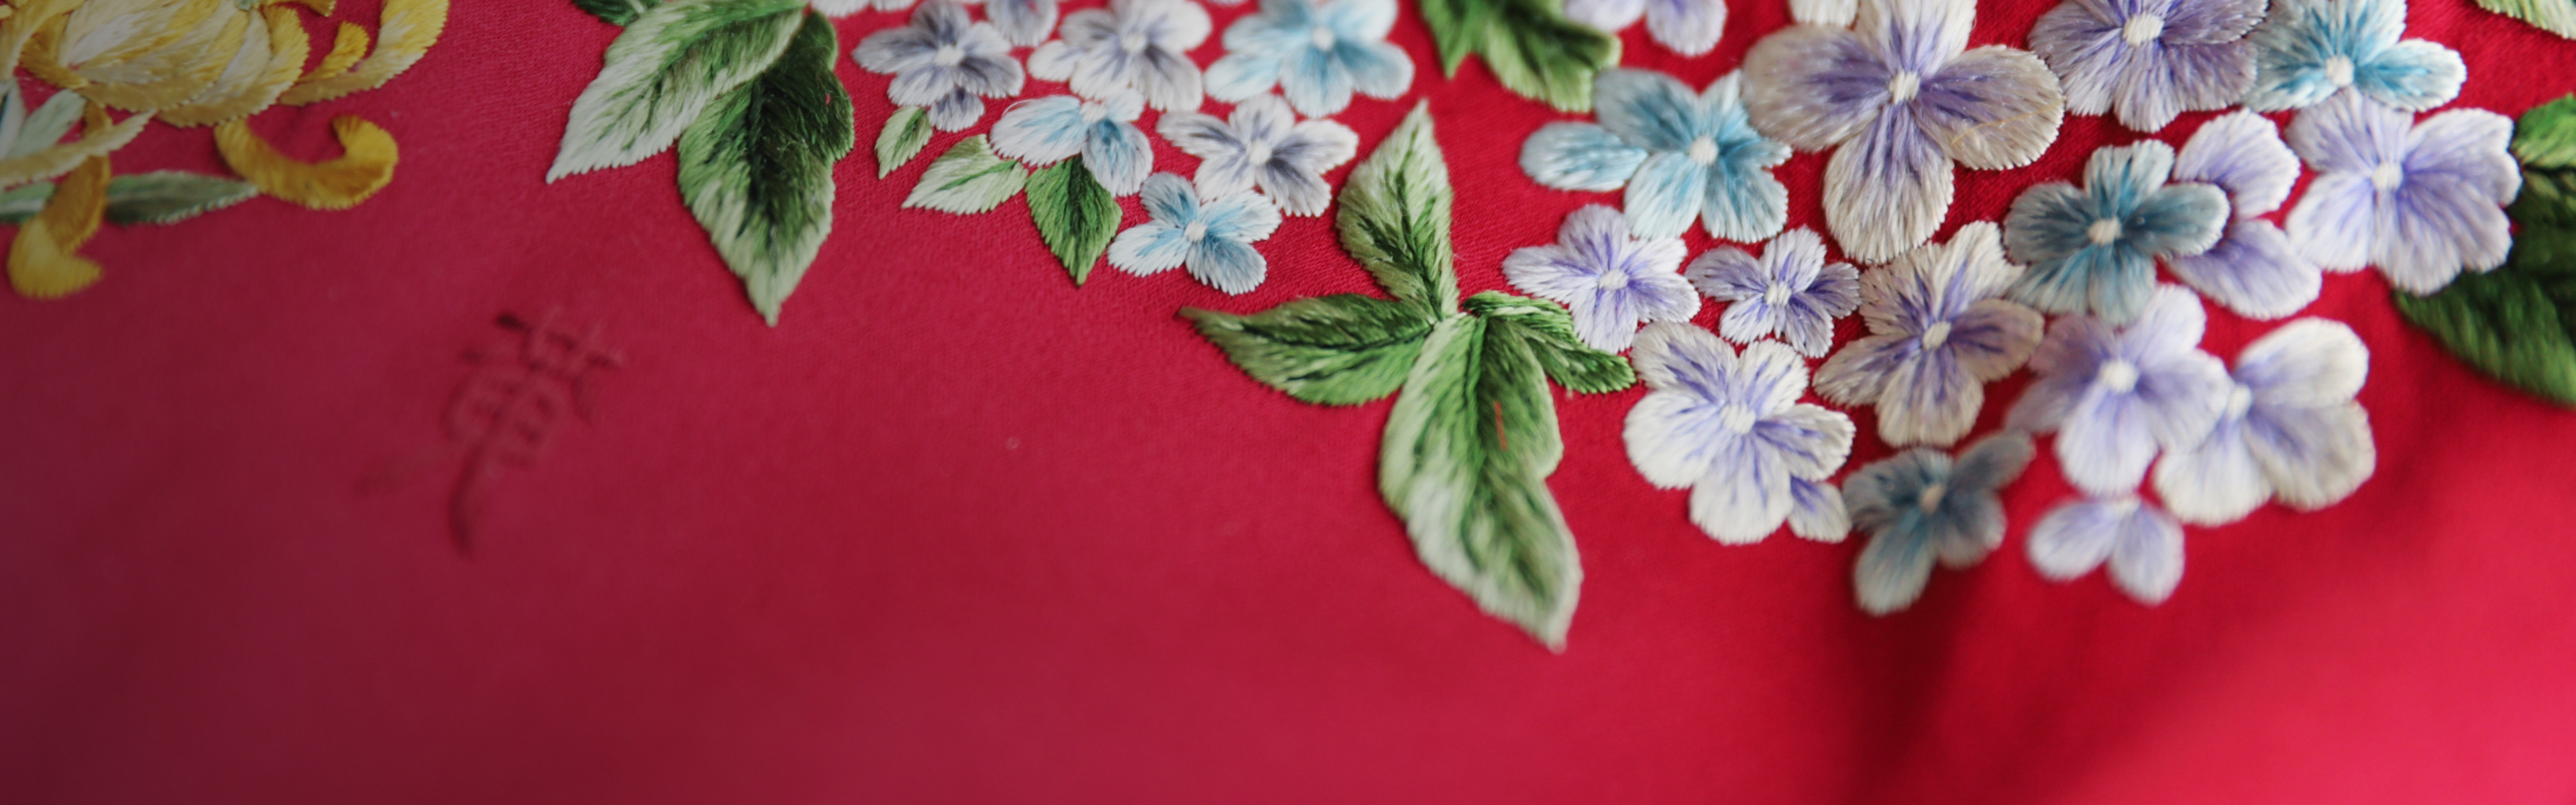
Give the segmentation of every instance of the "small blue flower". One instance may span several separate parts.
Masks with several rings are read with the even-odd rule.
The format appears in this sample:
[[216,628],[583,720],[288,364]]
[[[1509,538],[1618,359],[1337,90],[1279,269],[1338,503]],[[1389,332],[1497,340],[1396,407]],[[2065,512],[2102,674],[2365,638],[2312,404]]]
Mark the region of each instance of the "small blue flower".
[[1239,102],[1269,92],[1275,85],[1299,112],[1313,118],[1333,115],[1347,107],[1354,91],[1381,99],[1398,98],[1409,88],[1415,67],[1403,49],[1384,41],[1396,18],[1395,0],[1263,0],[1259,12],[1236,20],[1223,34],[1227,53],[1207,69],[1208,95],[1222,101]]
[[2091,311],[2111,324],[2124,324],[2136,317],[2154,283],[2156,258],[2203,253],[2217,241],[2229,214],[2225,193],[2214,186],[2194,183],[2166,185],[2176,158],[2171,147],[2155,140],[2096,150],[2087,164],[2085,190],[2059,181],[2033,186],[2017,197],[2005,221],[2004,243],[2012,259],[2030,266],[2010,291],[2015,299],[2048,314]]
[[2263,113],[2311,106],[2347,88],[2395,109],[2417,113],[2440,106],[2456,97],[2467,73],[2460,55],[2445,46],[2424,40],[2399,40],[2407,21],[2405,0],[2275,0],[2269,16],[2246,38],[2256,47],[2257,76],[2242,100],[2246,108]]
[[1120,233],[1108,247],[1107,258],[1110,264],[1137,276],[1149,275],[1185,265],[1192,278],[1228,294],[1241,294],[1256,288],[1266,276],[1266,259],[1250,245],[1271,236],[1283,219],[1275,207],[1264,197],[1245,189],[1213,198],[1200,198],[1189,181],[1171,173],[1156,173],[1144,182],[1140,199],[1151,220]]
[[2183,535],[2180,525],[2162,511],[2129,493],[2073,502],[2054,509],[2033,527],[2026,542],[2028,554],[2037,572],[2054,581],[2069,581],[2108,563],[2111,581],[2134,599],[2151,607],[2169,598],[2181,579],[2184,566]]
[[2262,18],[2265,0],[2070,0],[2042,15],[2029,34],[2032,51],[2049,63],[2064,87],[2069,112],[2090,116],[2113,110],[2122,124],[2137,131],[2158,131],[2184,111],[2216,110],[2235,103],[2254,78],[2254,50],[2244,37]]
[[1787,190],[1769,171],[1789,158],[1790,148],[1765,138],[1751,127],[1739,95],[1740,73],[1729,73],[1698,94],[1667,75],[1643,70],[1611,69],[1595,76],[1594,106],[1600,124],[1561,122],[1546,124],[1525,143],[1520,164],[1536,182],[1561,189],[1603,192],[1626,187],[1625,208],[1640,233],[1652,237],[1678,237],[1698,218],[1713,237],[1742,242],[1762,241],[1779,233],[1786,220]]
[[888,88],[889,99],[899,105],[925,108],[928,120],[940,131],[957,131],[971,126],[984,112],[983,98],[1006,97],[1020,93],[1026,79],[1020,64],[1010,56],[1010,45],[990,23],[972,22],[965,9],[951,0],[931,0],[914,12],[909,25],[889,28],[867,36],[853,51],[854,61],[869,71],[897,76]]
[[1800,535],[1829,542],[1840,537],[1835,517],[1821,509],[1833,501],[1822,481],[1842,466],[1850,451],[1855,429],[1845,414],[1798,401],[1808,385],[1807,365],[1785,345],[1769,340],[1747,346],[1741,355],[1710,332],[1686,324],[1660,323],[1639,334],[1632,362],[1650,390],[1628,414],[1623,435],[1633,464],[1652,485],[1666,489],[1691,488],[1690,519],[1719,542],[1741,544],[1759,541],[1795,517]]
[[2280,207],[2300,174],[2300,164],[2271,121],[2251,112],[2239,111],[2205,122],[2180,151],[2173,172],[2174,181],[2206,183],[2226,192],[2232,219],[2218,241],[2202,254],[2169,256],[2164,263],[2173,275],[2212,300],[2244,316],[2257,319],[2277,319],[2299,311],[2318,297],[2322,285],[2321,268],[2296,250],[2279,227],[2258,217]]
[[1617,34],[1644,18],[1653,39],[1676,52],[1688,56],[1704,55],[1711,51],[1722,35],[1728,11],[1724,0],[1566,0],[1562,11],[1567,18],[1606,33]]
[[1170,112],[1161,116],[1156,130],[1177,148],[1203,160],[1194,177],[1203,193],[1222,195],[1258,186],[1288,215],[1320,216],[1330,203],[1332,189],[1322,176],[1355,156],[1359,139],[1351,129],[1331,120],[1298,121],[1289,104],[1275,95],[1264,95],[1236,104],[1228,120],[1197,112]]
[[1921,246],[1861,278],[1861,316],[1871,334],[1848,344],[1818,370],[1816,388],[1825,399],[1845,406],[1876,405],[1880,438],[1890,445],[1925,443],[1947,446],[1968,434],[1983,406],[1983,385],[2008,375],[2028,359],[2042,337],[2042,316],[2020,304],[1997,298],[2021,273],[2021,267],[2004,260],[1995,225],[1976,221],[1961,228],[1948,243]]
[[2001,543],[2006,531],[2006,517],[1998,492],[2021,474],[2035,452],[2028,438],[2009,433],[1985,438],[1953,458],[1945,452],[1918,447],[1865,466],[1845,480],[1850,527],[1872,533],[1854,569],[1855,595],[1862,610],[1878,616],[1908,607],[1920,597],[1936,561],[1955,570],[1979,563]]
[[2156,492],[2177,517],[2196,524],[2215,525],[2239,520],[2273,497],[2302,510],[2322,508],[2346,498],[2376,470],[2376,452],[2366,413],[2354,399],[2368,374],[2368,351],[2349,326],[2329,320],[2311,318],[2294,321],[2249,344],[2239,358],[2223,413],[2207,438],[2191,449],[2169,453],[2154,468]]
[[1047,42],[1030,54],[1028,69],[1038,79],[1066,82],[1076,93],[1088,97],[1104,97],[1133,88],[1155,109],[1166,111],[1195,111],[1203,100],[1202,74],[1187,52],[1200,46],[1211,33],[1212,23],[1204,8],[1188,0],[1112,0],[1108,8],[1078,11],[1065,17],[1058,40]]
[[1113,195],[1135,195],[1152,167],[1152,149],[1143,132],[1133,124],[1142,112],[1142,98],[1132,91],[1122,91],[1095,102],[1068,96],[1054,96],[1016,103],[994,124],[990,142],[998,154],[1043,167],[1080,153],[1084,168]]
[[2409,127],[2411,115],[2346,95],[2301,112],[2289,126],[2289,144],[2316,173],[2285,221],[2291,244],[2327,269],[2348,270],[2374,264],[2395,288],[2416,294],[2429,294],[2449,284],[2462,270],[2488,271],[2502,264],[2511,245],[2510,222],[2501,209],[2518,195],[2522,174],[2507,148],[2513,133],[2513,121],[2486,110],[2462,109],[2437,114]]
[[1628,348],[1640,323],[1660,321],[1686,321],[1696,314],[1701,301],[1677,271],[1687,250],[1678,238],[1631,238],[1629,221],[1616,209],[1593,204],[1571,213],[1561,227],[1557,244],[1519,248],[1505,258],[1502,267],[1507,280],[1525,292],[1565,305],[1573,318],[1578,337],[1590,347],[1614,353]]
[[1770,242],[1760,259],[1732,247],[1719,247],[1694,260],[1684,274],[1707,297],[1730,304],[1720,321],[1720,331],[1727,340],[1743,344],[1779,333],[1797,352],[1810,358],[1823,357],[1831,346],[1834,320],[1849,314],[1860,305],[1859,272],[1847,263],[1827,263],[1825,245],[1813,231],[1803,227],[1785,232]]
[[2160,450],[2187,450],[2201,443],[2218,421],[2227,403],[2231,383],[2222,362],[2197,348],[2206,327],[2206,315],[2197,297],[2180,286],[2156,287],[2136,321],[2118,330],[2094,316],[2066,316],[2055,321],[2029,363],[2037,377],[2008,415],[2009,426],[2035,433],[2057,430],[2054,451],[2068,480],[2080,490],[2100,497],[2134,492]]

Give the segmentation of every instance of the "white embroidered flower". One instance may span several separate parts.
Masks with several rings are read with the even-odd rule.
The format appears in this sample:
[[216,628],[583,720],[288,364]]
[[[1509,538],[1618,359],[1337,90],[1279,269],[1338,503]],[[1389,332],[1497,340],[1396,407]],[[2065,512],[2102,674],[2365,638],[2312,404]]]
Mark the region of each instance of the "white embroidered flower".
[[1139,277],[1186,265],[1189,274],[1200,282],[1231,295],[1254,290],[1266,277],[1266,259],[1249,245],[1269,237],[1282,221],[1280,214],[1265,197],[1245,190],[1203,196],[1194,192],[1191,184],[1173,173],[1157,173],[1145,181],[1140,199],[1151,220],[1120,233],[1109,247],[1107,256],[1110,264]]
[[2223,363],[2199,349],[2207,316],[2198,297],[2177,285],[2157,286],[2135,321],[2118,329],[2088,314],[2056,319],[2029,362],[2037,377],[2008,415],[2009,426],[2035,433],[2057,430],[2054,449],[2067,480],[2091,495],[2123,495],[2136,489],[2160,450],[2185,450],[2201,443],[2224,412],[2231,384]]
[[1159,133],[1176,147],[1203,160],[1195,176],[1200,192],[1214,198],[1258,187],[1288,215],[1319,216],[1329,204],[1332,190],[1321,175],[1350,160],[1356,154],[1358,139],[1353,130],[1331,120],[1298,121],[1288,102],[1276,95],[1262,95],[1237,105],[1227,120],[1199,112],[1171,112],[1163,115],[1157,125]]
[[1699,310],[1700,298],[1677,272],[1686,249],[1678,237],[1637,239],[1630,236],[1629,221],[1618,210],[1593,204],[1571,213],[1560,228],[1559,243],[1518,249],[1504,259],[1503,272],[1514,286],[1526,292],[1565,305],[1575,322],[1578,338],[1593,348],[1616,353],[1629,347],[1638,324],[1659,321],[1687,321]]
[[1870,334],[1847,344],[1817,371],[1816,388],[1823,398],[1842,406],[1876,405],[1880,438],[1892,446],[1919,443],[1949,445],[1970,432],[1984,403],[1984,385],[2002,379],[2025,362],[2040,342],[2044,319],[2034,311],[1998,297],[2023,271],[2003,258],[1996,226],[1989,222],[1973,222],[1959,229],[1946,244],[1926,244],[1862,276],[1860,313]]
[[2070,502],[2051,511],[2032,529],[2027,542],[2028,555],[2039,574],[2054,581],[2069,581],[2107,563],[2112,582],[2133,599],[2151,606],[2166,600],[2177,587],[2184,569],[2183,532],[2173,518],[2130,493]]
[[1011,58],[1009,44],[990,23],[972,22],[964,8],[951,0],[933,0],[916,11],[909,24],[879,31],[862,40],[852,54],[860,66],[872,72],[896,76],[888,88],[889,99],[899,105],[925,108],[932,126],[943,131],[958,131],[972,125],[985,113],[982,98],[999,98],[1019,94],[1026,80],[1020,64]]
[[1684,274],[1708,298],[1730,303],[1720,322],[1722,335],[1732,342],[1745,343],[1777,333],[1802,355],[1821,358],[1831,346],[1834,319],[1851,314],[1861,302],[1858,270],[1845,263],[1826,263],[1824,242],[1811,229],[1791,229],[1771,241],[1760,259],[1732,247],[1718,247],[1694,260]]
[[2208,437],[2193,448],[2167,453],[2152,474],[2158,494],[2177,517],[2196,524],[2213,525],[2239,520],[2276,495],[2287,505],[2310,510],[2330,505],[2353,493],[2375,470],[2376,452],[2366,413],[2354,399],[2368,374],[2368,350],[2347,324],[2312,318],[2296,320],[2252,342],[2239,356],[2223,413]]
[[1808,386],[1806,363],[1784,344],[1768,340],[1746,346],[1741,355],[1710,332],[1685,324],[1659,323],[1639,333],[1632,363],[1651,391],[1628,413],[1623,435],[1632,463],[1651,484],[1664,489],[1691,487],[1690,518],[1713,538],[1729,544],[1755,543],[1787,523],[1801,526],[1800,535],[1831,542],[1842,537],[1843,520],[1818,509],[1841,502],[1822,481],[1842,466],[1850,451],[1855,427],[1844,414],[1798,401]]
[[1029,71],[1040,79],[1067,82],[1075,92],[1088,97],[1102,97],[1133,88],[1153,108],[1164,111],[1197,110],[1203,99],[1203,78],[1197,65],[1187,54],[1208,39],[1213,26],[1204,8],[1189,0],[1112,0],[1108,8],[1078,11],[1065,17],[1059,33],[1061,38],[1038,47],[1029,57]]
[[1052,96],[1014,104],[993,127],[990,140],[995,152],[1033,166],[1047,165],[1080,154],[1084,168],[1113,195],[1136,194],[1152,167],[1152,150],[1145,134],[1133,124],[1142,113],[1142,99],[1130,90],[1094,102],[1069,96]]

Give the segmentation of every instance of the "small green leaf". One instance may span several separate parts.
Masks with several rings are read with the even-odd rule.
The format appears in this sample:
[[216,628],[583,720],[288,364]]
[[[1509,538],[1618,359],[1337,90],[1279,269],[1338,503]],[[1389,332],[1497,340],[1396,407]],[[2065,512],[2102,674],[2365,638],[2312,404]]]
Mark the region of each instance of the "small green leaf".
[[2576,38],[2576,4],[2566,0],[2478,0],[2478,4],[2486,9],[2511,16],[2562,37]]
[[1123,211],[1115,199],[1091,174],[1078,155],[1032,173],[1026,181],[1028,208],[1044,242],[1063,264],[1077,287],[1083,284],[1117,232]]
[[[148,224],[170,224],[233,205],[257,195],[256,187],[246,182],[222,177],[168,170],[113,177],[107,187],[106,221],[121,225]],[[41,210],[56,189],[52,182],[38,182],[0,192],[0,224],[18,225]]]
[[806,13],[800,0],[672,0],[645,11],[607,48],[603,70],[575,101],[557,157],[546,178],[550,181],[591,170],[632,164],[667,149],[714,99],[761,74],[784,51]]
[[1422,306],[1427,316],[1457,311],[1457,285],[1449,236],[1453,192],[1426,103],[1420,103],[1369,157],[1352,171],[1340,196],[1337,228],[1344,248],[1375,276],[1378,284],[1399,300]]
[[18,225],[39,212],[55,190],[54,184],[48,181],[23,185],[0,193],[0,224]]
[[15,141],[8,146],[5,158],[14,158],[34,153],[56,145],[80,118],[86,102],[77,92],[56,92],[28,116]]
[[1416,5],[1434,36],[1445,76],[1453,77],[1466,56],[1472,54],[1482,42],[1489,17],[1487,4],[1478,0],[1421,0]]
[[[2539,168],[2576,168],[2576,94],[2527,110],[2518,120],[2511,148],[2515,156],[2527,166]],[[2565,0],[2555,0],[2565,6]]]
[[628,25],[653,7],[658,0],[571,0],[575,6],[611,24],[622,26]]
[[928,142],[932,131],[924,110],[919,107],[899,107],[886,121],[875,144],[874,154],[878,165],[880,179],[884,178],[918,154]]
[[1467,312],[1485,319],[1492,331],[1488,338],[1511,338],[1523,342],[1550,378],[1568,389],[1582,393],[1607,393],[1625,389],[1637,382],[1632,366],[1621,356],[1591,348],[1580,341],[1569,313],[1555,302],[1489,291],[1471,296],[1463,305]]
[[1206,338],[1223,350],[1231,361],[1251,377],[1306,402],[1330,405],[1351,405],[1377,400],[1394,392],[1403,384],[1435,322],[1414,305],[1350,293],[1292,301],[1246,317],[1188,307],[1181,311]]
[[1452,76],[1468,52],[1479,53],[1500,82],[1515,93],[1547,103],[1565,112],[1588,111],[1594,74],[1618,63],[1621,50],[1619,38],[1565,18],[1554,0],[1424,0],[1418,5],[1439,49],[1444,71]]
[[832,203],[836,193],[831,167],[856,145],[851,101],[832,70],[839,46],[831,23],[818,15],[808,15],[781,56],[757,78],[718,98],[679,138],[679,186],[684,200],[726,262],[741,279],[755,308],[774,327],[781,307],[811,265],[832,224]]
[[933,161],[903,203],[906,208],[925,208],[959,214],[971,214],[989,211],[1020,191],[1028,179],[1028,171],[1015,162],[994,155],[985,136],[979,135],[961,140]]

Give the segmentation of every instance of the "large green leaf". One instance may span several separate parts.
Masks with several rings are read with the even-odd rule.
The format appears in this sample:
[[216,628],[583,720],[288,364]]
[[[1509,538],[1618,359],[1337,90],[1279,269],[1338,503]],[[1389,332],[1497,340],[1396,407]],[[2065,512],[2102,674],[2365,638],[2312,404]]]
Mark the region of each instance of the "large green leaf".
[[931,128],[924,109],[917,107],[899,107],[886,121],[875,144],[874,151],[880,179],[884,178],[918,154],[927,143],[931,134]]
[[654,6],[658,0],[571,0],[575,6],[609,23],[621,26],[630,24]]
[[1067,270],[1077,288],[1082,285],[1117,232],[1123,211],[1114,198],[1092,175],[1077,155],[1032,173],[1027,180],[1028,208],[1042,239]]
[[2569,0],[2478,0],[2479,5],[2489,10],[2515,17],[2542,29],[2563,37],[2576,38],[2576,3]]
[[1292,301],[1254,315],[1241,316],[1193,308],[1182,310],[1202,335],[1222,349],[1247,375],[1303,401],[1331,405],[1351,405],[1377,400],[1396,391],[1406,378],[1436,320],[1424,316],[1419,306],[1356,294],[1343,294]]
[[925,208],[960,214],[982,213],[990,210],[1020,191],[1028,179],[1028,171],[1015,162],[994,155],[985,136],[979,135],[961,140],[933,161],[902,205],[909,208]]
[[1619,38],[1565,18],[1556,0],[1424,0],[1419,5],[1424,18],[1434,34],[1445,72],[1453,75],[1467,53],[1479,53],[1500,82],[1513,91],[1569,112],[1588,111],[1594,74],[1618,63],[1621,50]]
[[832,71],[838,48],[833,26],[819,15],[809,15],[779,58],[757,78],[718,98],[680,137],[678,183],[686,205],[708,233],[717,251],[744,283],[749,299],[773,327],[781,307],[808,270],[831,227],[835,193],[831,167],[855,147],[852,102]]
[[[167,170],[113,177],[107,185],[106,221],[122,225],[145,224],[170,224],[233,205],[257,195],[257,187],[237,179]],[[37,182],[0,193],[0,224],[19,224],[38,213],[56,189],[52,182]]]
[[1567,389],[1583,393],[1606,393],[1626,389],[1636,383],[1636,373],[1624,357],[1588,347],[1579,340],[1570,314],[1556,302],[1489,291],[1471,296],[1465,303],[1465,311],[1488,321],[1491,339],[1511,339],[1524,344],[1548,376]]
[[575,101],[557,157],[547,176],[548,181],[595,169],[629,165],[667,149],[713,100],[759,75],[784,51],[805,16],[803,3],[796,0],[670,0],[643,13],[607,48],[603,70]]
[[2541,168],[2576,168],[2576,94],[2528,110],[2517,121],[2512,150],[2516,158],[2528,167]]
[[1429,314],[1456,312],[1458,291],[1449,236],[1453,192],[1427,107],[1423,102],[1350,174],[1341,193],[1337,227],[1343,247],[1376,277],[1378,283],[1397,299],[1420,306]]

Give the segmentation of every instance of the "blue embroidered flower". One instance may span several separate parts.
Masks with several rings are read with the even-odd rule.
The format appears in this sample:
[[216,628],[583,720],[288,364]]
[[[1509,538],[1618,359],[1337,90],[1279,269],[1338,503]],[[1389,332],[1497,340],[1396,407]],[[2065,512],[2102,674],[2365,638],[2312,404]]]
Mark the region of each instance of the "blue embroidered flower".
[[1333,115],[1348,107],[1353,91],[1387,100],[1399,97],[1409,88],[1415,66],[1401,48],[1383,41],[1396,20],[1395,0],[1263,0],[1259,12],[1236,20],[1224,33],[1227,53],[1207,69],[1208,94],[1221,101],[1238,102],[1269,92],[1275,85],[1299,112],[1313,118]]
[[1080,153],[1084,168],[1113,195],[1136,194],[1152,166],[1152,150],[1143,132],[1132,123],[1142,114],[1142,99],[1132,91],[1123,91],[1101,100],[1090,101],[1068,96],[1054,96],[1015,103],[992,128],[991,145],[998,154],[1035,166],[1048,165]]
[[2077,501],[2055,508],[2033,527],[2026,544],[2032,564],[2042,576],[2055,581],[2073,580],[2108,562],[2110,577],[2116,585],[2137,601],[2152,606],[2167,599],[2179,583],[2184,567],[2183,535],[2180,525],[2156,507],[2146,504],[2131,493]]
[[1858,271],[1846,263],[1825,263],[1825,244],[1812,230],[1802,228],[1786,231],[1768,244],[1764,256],[1758,259],[1734,247],[1719,247],[1694,260],[1685,273],[1693,285],[1709,298],[1730,303],[1719,323],[1724,338],[1741,344],[1779,333],[1800,355],[1822,358],[1831,346],[1834,320],[1850,314],[1860,303]]
[[1226,121],[1198,112],[1167,112],[1158,120],[1157,131],[1174,146],[1203,160],[1195,176],[1202,193],[1219,197],[1258,186],[1288,215],[1319,216],[1330,203],[1332,190],[1321,175],[1350,160],[1357,153],[1358,135],[1341,124],[1327,119],[1298,122],[1288,103],[1275,95],[1263,95],[1237,104]]
[[2091,316],[2068,316],[2055,321],[2029,363],[2037,377],[2008,415],[2009,426],[2032,432],[2058,431],[2054,451],[2069,482],[2094,496],[2124,494],[2136,490],[2159,450],[2185,450],[2198,445],[2218,421],[2227,403],[2230,381],[2222,362],[2197,348],[2207,321],[2198,297],[2178,286],[2156,287],[2139,318],[2119,330]]
[[2290,243],[2326,269],[2349,270],[2372,264],[2398,289],[2421,295],[2439,290],[2465,269],[2484,272],[2502,264],[2511,245],[2509,221],[2500,208],[2517,196],[2522,176],[2507,148],[2514,127],[2511,121],[2487,110],[2449,110],[2409,127],[2411,115],[2347,96],[2301,112],[2289,126],[2289,142],[2316,174],[2286,220]]
[[1854,567],[1856,599],[1863,610],[1878,616],[1908,607],[1920,597],[1936,560],[1954,570],[1978,564],[2001,543],[2007,526],[1998,492],[2022,473],[2035,451],[2027,438],[2009,433],[1985,438],[1959,454],[1956,460],[1942,451],[1918,447],[1865,466],[1845,480],[1850,526],[1873,534]]
[[2262,113],[2311,106],[2348,87],[2396,110],[2425,111],[2455,99],[2467,72],[2457,52],[2425,40],[2399,40],[2406,23],[2405,0],[2275,0],[2269,16],[2246,37],[2257,48],[2255,80],[2242,99],[2246,108]]
[[1816,532],[1802,535],[1831,541],[1832,517],[1819,509],[1829,501],[1820,482],[1843,465],[1855,434],[1852,423],[1844,414],[1798,401],[1807,387],[1807,365],[1783,344],[1769,340],[1748,345],[1741,355],[1710,332],[1685,324],[1661,323],[1640,333],[1632,362],[1650,390],[1629,413],[1623,433],[1631,461],[1651,484],[1664,489],[1691,487],[1690,518],[1719,542],[1741,544],[1759,541],[1798,514]]
[[1246,191],[1206,197],[1196,194],[1190,182],[1172,173],[1157,173],[1144,182],[1140,199],[1151,220],[1120,233],[1106,251],[1109,263],[1133,275],[1149,275],[1185,265],[1192,278],[1228,294],[1241,294],[1256,288],[1266,276],[1266,259],[1249,245],[1269,237],[1281,223],[1281,216],[1265,197]]
[[1566,0],[1562,11],[1568,19],[1614,35],[1644,18],[1652,37],[1666,47],[1686,56],[1701,56],[1712,50],[1721,37],[1728,12],[1724,0]]
[[2202,254],[2169,256],[2163,261],[2171,273],[2212,300],[2248,318],[2275,319],[2297,312],[2318,297],[2322,281],[2320,268],[2295,249],[2279,227],[2258,217],[2279,208],[2301,172],[2298,159],[2281,139],[2274,124],[2255,113],[2239,111],[2205,122],[2180,151],[2173,172],[2174,181],[2206,183],[2226,192],[2232,219],[2216,243]]
[[1558,244],[1519,248],[1504,259],[1502,270],[1511,283],[1525,292],[1563,304],[1571,314],[1578,337],[1590,347],[1614,353],[1628,348],[1640,323],[1659,321],[1686,321],[1696,314],[1701,301],[1677,271],[1687,250],[1678,238],[1631,238],[1629,221],[1617,210],[1593,204],[1573,212],[1561,226]]
[[882,30],[865,38],[852,53],[855,60],[868,71],[897,76],[888,87],[889,99],[901,106],[925,107],[928,120],[940,131],[958,131],[973,125],[984,113],[983,98],[1009,97],[1020,92],[1026,79],[1020,64],[1010,57],[1010,45],[990,23],[971,22],[965,9],[951,0],[932,0],[915,11],[909,25]]
[[2134,318],[2154,287],[2156,258],[2203,253],[2218,240],[2229,213],[2225,193],[2205,184],[2166,184],[2176,157],[2171,147],[2155,140],[2095,150],[2087,165],[2085,190],[2059,181],[2032,186],[2017,197],[2005,221],[2004,243],[2011,258],[2030,267],[2010,290],[2013,298],[2046,313],[2092,312],[2112,324],[2124,324]]
[[2354,399],[2368,373],[2368,350],[2347,325],[2314,318],[2294,321],[2253,342],[2240,354],[2224,411],[2209,436],[2192,449],[2169,453],[2156,465],[2153,476],[2157,493],[2177,517],[2196,524],[2213,525],[2236,521],[2275,496],[2293,507],[2309,511],[2336,503],[2349,495],[2375,471],[2376,452],[2366,413]]
[[2031,50],[2047,62],[2061,80],[2069,112],[2093,116],[2115,110],[2120,123],[2136,131],[2157,131],[2183,112],[2219,109],[2235,103],[2254,78],[2254,50],[2244,37],[2263,17],[2265,0],[2070,0],[2043,14],[2029,34]]
[[1546,124],[1525,143],[1520,164],[1536,182],[1560,189],[1605,192],[1626,186],[1624,207],[1640,233],[1652,237],[1677,237],[1698,217],[1712,237],[1742,242],[1762,241],[1779,233],[1786,220],[1787,189],[1768,172],[1789,158],[1789,147],[1765,138],[1750,126],[1739,94],[1740,73],[1729,73],[1697,95],[1669,76],[1643,70],[1611,69],[1595,77],[1594,106],[1600,124],[1561,122]]
[[1844,406],[1876,405],[1880,439],[1891,445],[1923,443],[1949,446],[1968,433],[1983,405],[1983,385],[2008,375],[2028,359],[2041,339],[2043,320],[2037,312],[1998,297],[2021,273],[2021,267],[2004,260],[1995,225],[1977,221],[1961,228],[1948,243],[1921,246],[1861,278],[1861,315],[1871,334],[1846,345],[1818,370],[1816,388],[1823,398]]
[[1040,79],[1067,82],[1076,93],[1088,97],[1105,97],[1131,88],[1142,94],[1147,104],[1161,111],[1195,111],[1203,101],[1202,74],[1187,52],[1202,45],[1213,28],[1205,9],[1188,0],[1112,0],[1108,8],[1078,11],[1065,17],[1058,40],[1047,42],[1029,55],[1029,72]]
[[1829,230],[1849,256],[1863,263],[1882,263],[1927,240],[1944,220],[1953,194],[1952,161],[1973,169],[2009,169],[2033,162],[2055,138],[2064,110],[2058,81],[2043,62],[2028,52],[1997,46],[1964,51],[1974,17],[1973,0],[1867,0],[1861,3],[1855,29],[1800,25],[1784,27],[1756,44],[1745,60],[1745,103],[1752,125],[1767,136],[1804,152],[1840,147],[1827,164],[1823,202]]

